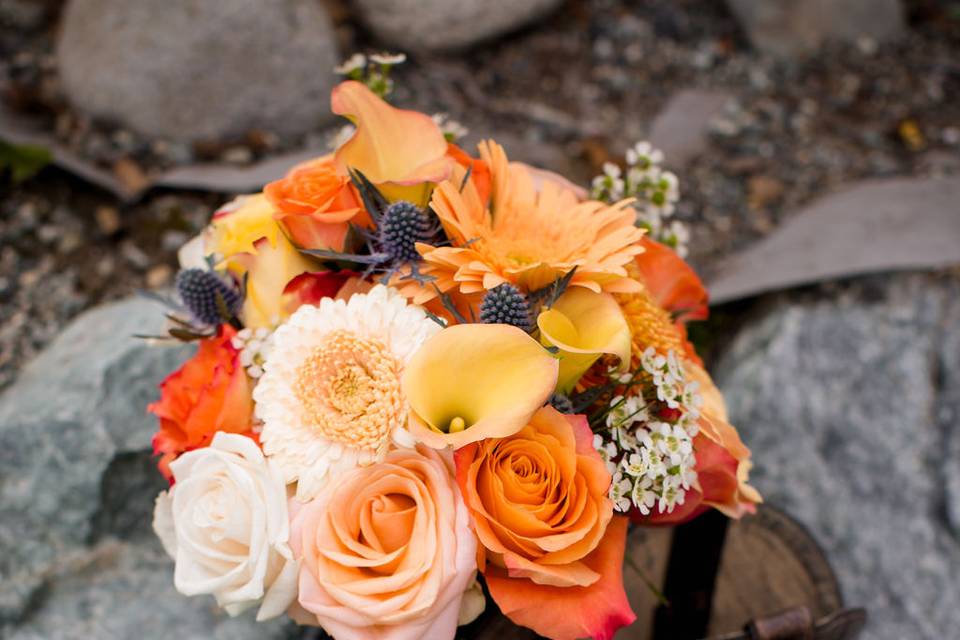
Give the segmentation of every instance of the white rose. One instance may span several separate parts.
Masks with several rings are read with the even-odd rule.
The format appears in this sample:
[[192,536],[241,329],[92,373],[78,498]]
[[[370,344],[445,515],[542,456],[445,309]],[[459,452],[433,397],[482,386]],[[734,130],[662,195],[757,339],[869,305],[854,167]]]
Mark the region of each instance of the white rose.
[[289,546],[289,525],[286,490],[281,474],[263,455],[259,447],[245,436],[220,432],[215,435],[210,446],[185,453],[170,465],[176,483],[169,491],[161,493],[156,500],[153,525],[166,550],[175,560],[174,582],[178,591],[185,595],[211,594],[231,616],[260,603],[257,620],[266,620],[284,612],[297,595],[297,566]]

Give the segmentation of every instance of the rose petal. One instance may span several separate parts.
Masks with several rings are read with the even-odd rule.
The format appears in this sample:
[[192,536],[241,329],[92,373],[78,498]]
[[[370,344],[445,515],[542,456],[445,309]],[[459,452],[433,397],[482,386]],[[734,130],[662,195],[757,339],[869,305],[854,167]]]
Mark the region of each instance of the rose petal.
[[490,594],[503,613],[515,623],[532,629],[541,635],[558,640],[591,637],[597,640],[610,640],[618,628],[632,623],[637,618],[631,609],[623,588],[622,571],[628,519],[616,516],[610,523],[601,543],[593,553],[585,559],[585,564],[602,577],[590,587],[558,587],[538,585],[529,580],[508,578],[503,570],[493,567],[486,572],[486,581]]

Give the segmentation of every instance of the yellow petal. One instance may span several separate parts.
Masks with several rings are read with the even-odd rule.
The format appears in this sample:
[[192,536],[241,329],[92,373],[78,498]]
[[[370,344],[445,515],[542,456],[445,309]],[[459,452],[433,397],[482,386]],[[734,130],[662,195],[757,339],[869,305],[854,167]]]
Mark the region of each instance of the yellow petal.
[[342,169],[353,168],[360,171],[390,199],[407,199],[421,204],[426,202],[429,194],[429,184],[438,182],[448,177],[455,161],[447,155],[447,142],[437,124],[426,114],[392,107],[358,81],[346,81],[335,87],[331,95],[331,108],[334,113],[347,117],[356,125],[356,132],[335,153],[335,160]]
[[611,354],[620,358],[622,369],[630,365],[631,336],[628,324],[619,305],[611,294],[594,292],[582,287],[574,287],[567,290],[551,308],[540,313],[537,322],[542,343],[548,346],[557,346],[560,350],[560,366],[558,388],[563,393],[569,392],[590,366],[603,354]]
[[254,252],[237,254],[226,262],[226,267],[241,280],[246,276],[246,294],[241,314],[244,325],[251,328],[272,327],[284,320],[287,314],[283,297],[285,287],[294,278],[303,273],[317,270],[316,266],[299,252],[282,233],[278,234],[274,247],[264,238],[255,243]]
[[276,247],[281,231],[274,218],[276,210],[263,194],[241,196],[215,213],[210,225],[211,229],[205,243],[206,254],[218,254],[226,258],[241,253],[256,253],[255,243],[262,238],[266,238],[271,246]]
[[558,361],[523,330],[507,325],[485,324],[462,324],[446,328],[428,340],[416,353],[405,369],[402,385],[410,406],[410,428],[415,437],[433,448],[457,447],[489,437],[506,437],[522,429],[534,413],[543,406],[555,388],[558,370]]

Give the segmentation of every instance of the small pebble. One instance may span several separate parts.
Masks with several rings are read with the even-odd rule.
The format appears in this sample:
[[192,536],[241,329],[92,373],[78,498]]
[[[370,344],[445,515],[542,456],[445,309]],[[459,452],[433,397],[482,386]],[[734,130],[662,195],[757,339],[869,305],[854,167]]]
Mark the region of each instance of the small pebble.
[[231,164],[240,164],[238,165],[249,164],[253,159],[253,153],[248,147],[238,146],[227,148],[220,156],[221,161]]
[[164,264],[160,264],[149,269],[146,275],[146,284],[149,289],[157,289],[163,287],[169,283],[173,275],[173,269],[168,265]]
[[109,236],[117,232],[121,226],[121,220],[117,208],[110,206],[99,206],[95,211],[95,219],[100,230],[104,235]]

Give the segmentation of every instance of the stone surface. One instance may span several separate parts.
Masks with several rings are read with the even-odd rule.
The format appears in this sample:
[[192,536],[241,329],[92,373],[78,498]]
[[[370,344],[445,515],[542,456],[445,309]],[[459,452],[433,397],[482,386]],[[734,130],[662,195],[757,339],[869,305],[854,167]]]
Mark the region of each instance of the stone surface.
[[900,0],[726,0],[753,45],[760,50],[778,57],[795,57],[815,53],[826,41],[854,42],[864,37],[880,42],[894,39],[902,35],[906,27],[904,10]]
[[721,264],[709,284],[712,302],[722,302],[798,285],[877,271],[946,267],[960,263],[960,216],[957,211],[960,200],[960,177],[920,179],[902,178],[865,181],[823,197],[792,216],[772,234]]
[[512,0],[355,0],[354,4],[363,20],[376,35],[385,42],[409,51],[460,49],[522,27],[544,16],[561,5],[563,0],[526,0],[519,2]]
[[758,461],[752,478],[769,503],[782,508],[807,525],[823,546],[839,576],[848,605],[868,607],[870,619],[866,637],[880,639],[937,639],[954,636],[960,622],[960,529],[956,517],[960,510],[957,457],[960,441],[960,277],[901,274],[861,279],[828,292],[782,295],[769,299],[755,318],[744,326],[714,372],[730,406],[731,417]]
[[230,621],[217,611],[212,598],[185,598],[174,591],[171,564],[151,531],[152,505],[156,493],[166,486],[150,456],[150,438],[157,424],[144,408],[157,394],[157,383],[189,355],[189,348],[152,346],[132,337],[136,333],[157,333],[163,325],[162,307],[144,300],[130,300],[89,311],[71,324],[47,350],[23,370],[17,382],[0,396],[0,638],[114,639],[175,637],[180,638],[283,638],[289,632],[285,622],[254,626],[248,617]]
[[689,161],[706,149],[711,121],[723,112],[725,106],[732,97],[728,92],[696,89],[685,89],[672,96],[668,102],[653,120],[648,138],[653,146],[663,151],[665,156],[665,164],[674,168],[681,168]]
[[71,0],[63,15],[56,55],[66,97],[82,110],[100,118],[117,121],[143,134],[182,140],[224,138],[260,128],[283,134],[297,134],[311,129],[329,116],[329,92],[334,82],[333,67],[339,62],[332,27],[321,3],[310,0],[232,0],[228,2],[209,2],[202,0],[140,0],[134,3],[111,0]]

